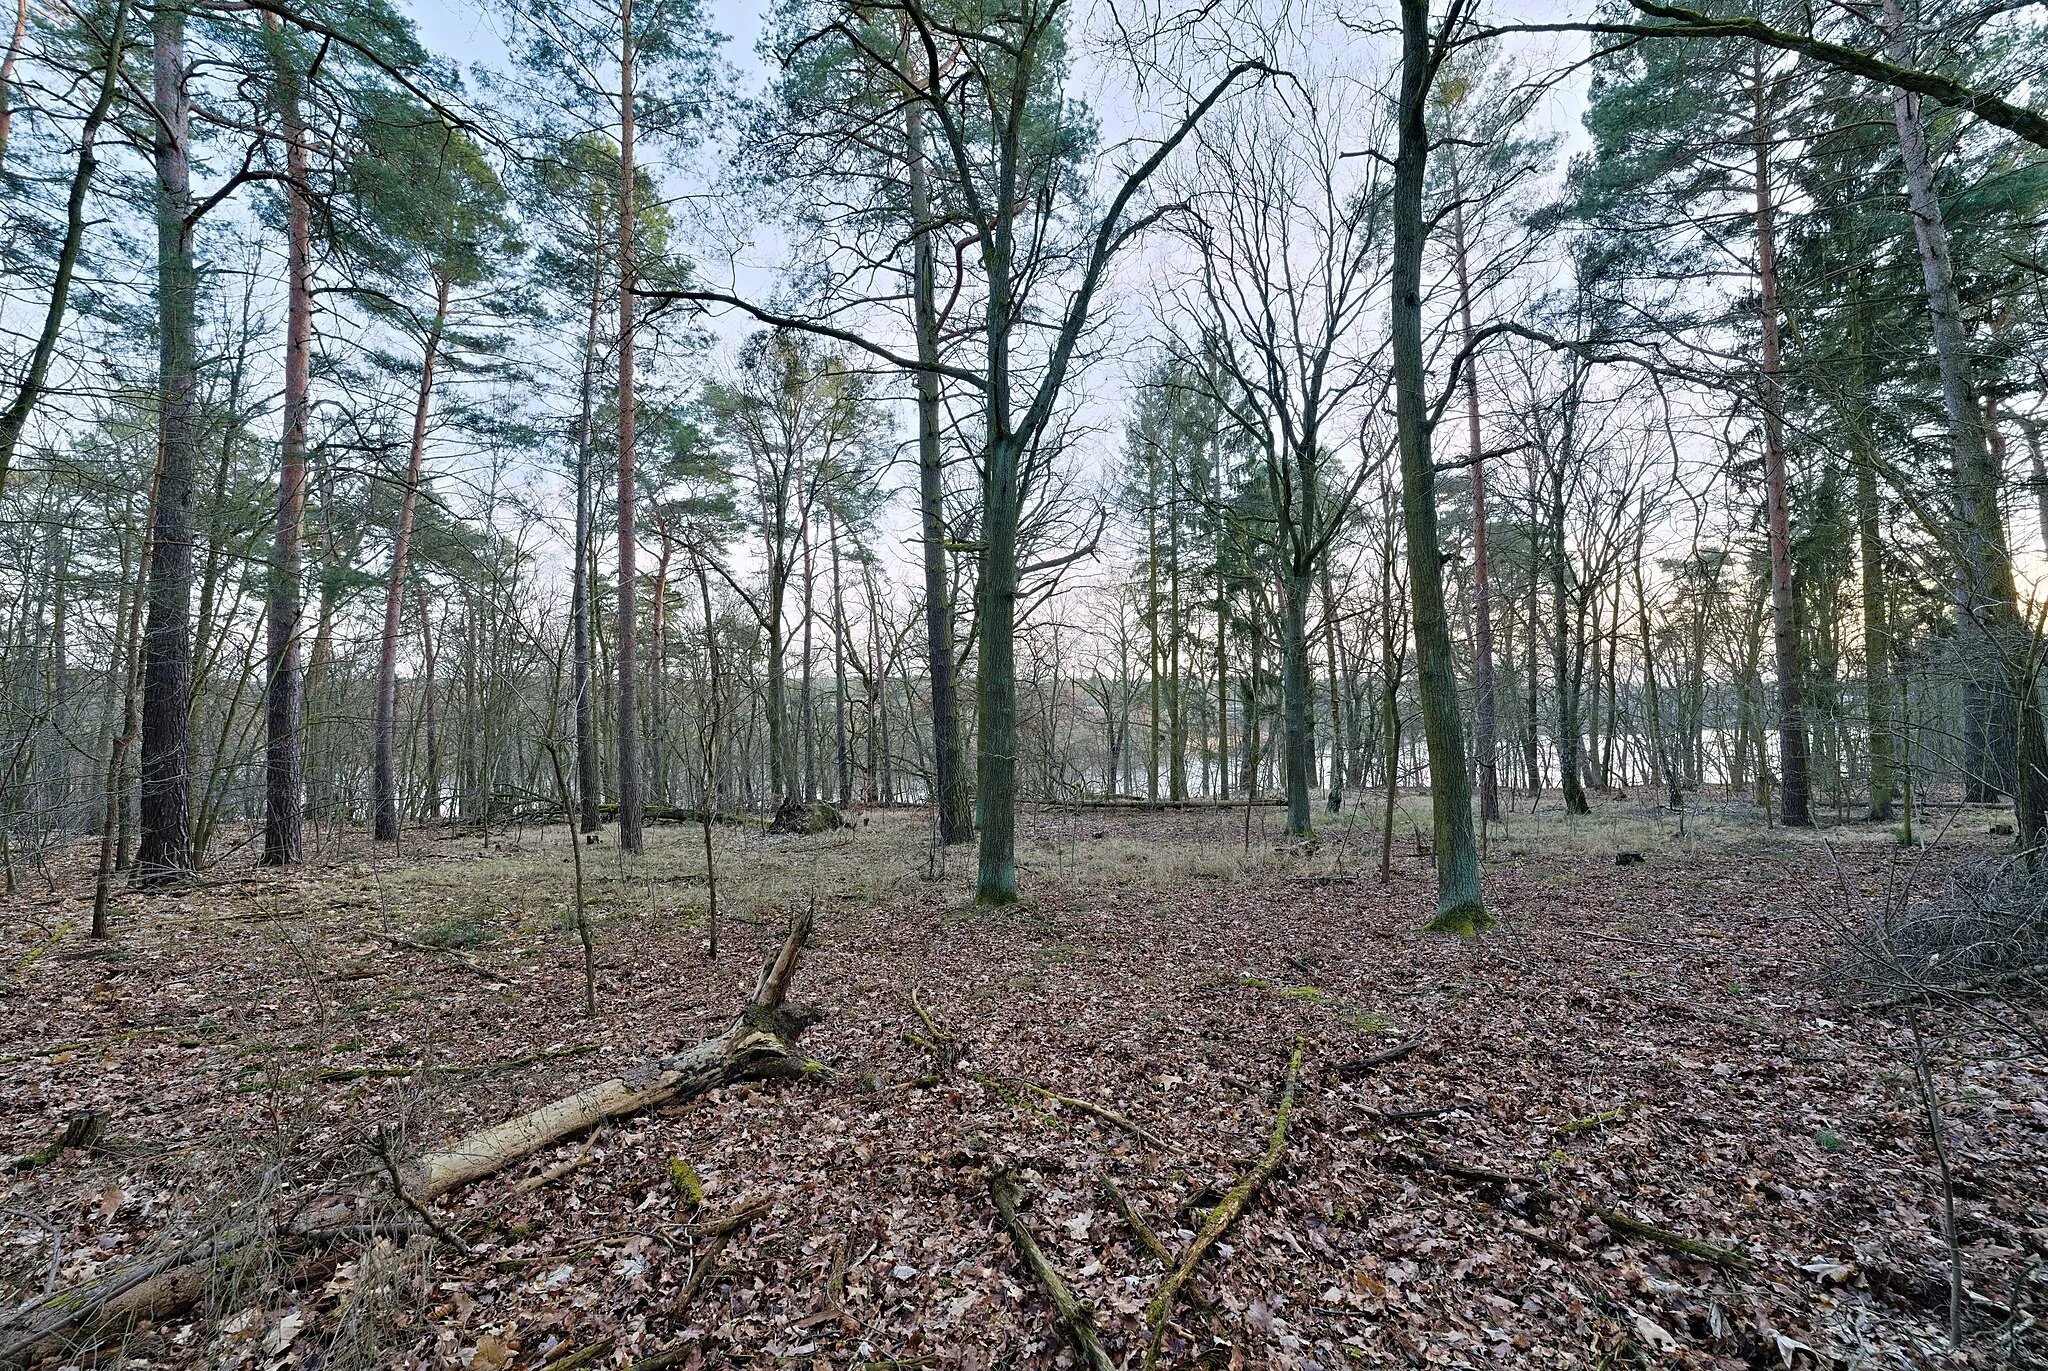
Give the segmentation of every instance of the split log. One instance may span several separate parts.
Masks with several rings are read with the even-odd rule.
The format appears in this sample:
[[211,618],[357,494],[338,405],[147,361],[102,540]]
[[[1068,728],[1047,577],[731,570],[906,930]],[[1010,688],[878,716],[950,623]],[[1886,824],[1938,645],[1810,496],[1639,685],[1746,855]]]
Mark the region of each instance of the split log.
[[1045,1289],[1054,1306],[1059,1322],[1091,1371],[1115,1371],[1115,1365],[1097,1336],[1089,1310],[1072,1295],[1018,1211],[1023,1189],[1012,1174],[1003,1168],[990,1173],[990,1196],[1017,1249],[1020,1258]]
[[798,1037],[822,1015],[813,1008],[785,1004],[785,998],[813,925],[811,912],[799,915],[781,949],[762,967],[753,993],[730,1028],[674,1057],[662,1059],[634,1079],[617,1076],[406,1162],[398,1171],[405,1193],[423,1203],[519,1162],[603,1121],[701,1095],[715,1088],[745,1080],[798,1076],[823,1069],[794,1052]]
[[1179,1263],[1163,1283],[1146,1310],[1145,1317],[1152,1334],[1144,1364],[1147,1371],[1156,1366],[1174,1306],[1205,1252],[1223,1236],[1282,1162],[1285,1154],[1289,1124],[1298,1088],[1304,1050],[1298,1040],[1289,1065],[1275,1121],[1265,1153],[1238,1181],[1213,1209]]

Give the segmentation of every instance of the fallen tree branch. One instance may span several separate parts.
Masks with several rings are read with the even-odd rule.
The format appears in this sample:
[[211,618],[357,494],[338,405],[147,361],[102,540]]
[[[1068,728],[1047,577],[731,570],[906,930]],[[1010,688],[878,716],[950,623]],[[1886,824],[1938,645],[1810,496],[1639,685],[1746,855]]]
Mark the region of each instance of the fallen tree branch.
[[1021,1079],[1013,1079],[1012,1083],[1021,1088],[1032,1092],[1058,1105],[1069,1107],[1125,1131],[1156,1150],[1170,1152],[1177,1150],[1173,1145],[1122,1114],[1086,1100],[1061,1094]]
[[1115,1371],[1115,1366],[1096,1334],[1090,1312],[1069,1291],[1050,1260],[1046,1257],[1017,1209],[1024,1191],[1011,1172],[1000,1168],[990,1173],[989,1184],[991,1198],[1017,1249],[1020,1258],[1047,1292],[1061,1325],[1091,1371]]
[[1423,1150],[1399,1148],[1394,1152],[1410,1163],[1475,1182],[1522,1189],[1532,1197],[1546,1202],[1568,1204],[1586,1215],[1600,1219],[1609,1229],[1654,1242],[1684,1255],[1732,1270],[1747,1270],[1755,1265],[1755,1260],[1743,1251],[1696,1239],[1621,1212],[1588,1204],[1530,1177],[1522,1177],[1465,1163],[1443,1155]]
[[1345,1076],[1356,1075],[1396,1062],[1413,1053],[1425,1040],[1422,1035],[1416,1035],[1386,1050],[1347,1062],[1339,1064],[1336,1068],[1338,1074]]
[[1572,1120],[1558,1126],[1554,1131],[1554,1136],[1561,1139],[1577,1135],[1609,1124],[1625,1121],[1634,1111],[1636,1106],[1632,1101],[1610,1110],[1597,1112],[1589,1116]]
[[1141,1245],[1170,1270],[1175,1266],[1175,1257],[1154,1231],[1135,1210],[1114,1180],[1105,1174],[1102,1178],[1102,1188],[1119,1215]]
[[1265,1153],[1211,1211],[1177,1267],[1170,1273],[1146,1309],[1145,1318],[1152,1335],[1143,1365],[1149,1371],[1156,1365],[1175,1303],[1207,1250],[1221,1238],[1279,1166],[1285,1155],[1289,1124],[1299,1083],[1304,1051],[1299,1039],[1289,1064],[1272,1132]]
[[941,1075],[947,1074],[965,1055],[958,1038],[941,1027],[920,1002],[916,988],[912,987],[909,997],[913,1007],[926,1028],[928,1037],[905,1033],[906,1039],[932,1057],[935,1071]]
[[770,1201],[764,1196],[740,1203],[725,1215],[697,1225],[702,1231],[699,1246],[694,1255],[691,1275],[671,1307],[671,1314],[680,1318],[708,1279],[714,1260],[735,1233],[768,1208]]
[[317,1245],[339,1241],[368,1242],[379,1236],[417,1236],[429,1231],[414,1224],[348,1224],[279,1230],[257,1225],[217,1227],[149,1257],[0,1315],[0,1367],[24,1366],[65,1347],[88,1345],[141,1321],[161,1321],[197,1304],[223,1264],[267,1237],[275,1236],[289,1243]]
[[436,1238],[465,1255],[472,1255],[472,1249],[461,1237],[444,1225],[425,1206],[408,1192],[403,1182],[387,1129],[381,1124],[378,1129],[376,1153],[397,1198],[409,1210],[419,1217]]
[[822,1015],[812,1008],[785,1005],[785,998],[812,928],[813,915],[808,910],[796,919],[786,940],[758,974],[755,990],[727,1031],[652,1065],[631,1079],[621,1076],[599,1083],[406,1162],[399,1170],[405,1189],[420,1202],[429,1201],[470,1182],[489,1176],[597,1123],[703,1094],[714,1088],[743,1080],[798,1076],[824,1069],[793,1051],[799,1035]]

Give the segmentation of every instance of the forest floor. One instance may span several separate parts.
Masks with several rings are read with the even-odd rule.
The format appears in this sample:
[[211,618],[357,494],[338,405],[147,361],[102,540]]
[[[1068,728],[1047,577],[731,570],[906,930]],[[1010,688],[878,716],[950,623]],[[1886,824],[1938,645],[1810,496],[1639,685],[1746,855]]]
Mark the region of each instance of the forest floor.
[[[743,1086],[612,1123],[434,1205],[466,1251],[427,1236],[245,1251],[188,1311],[48,1366],[532,1368],[690,1366],[1016,1368],[1074,1364],[1074,1354],[990,1204],[990,1168],[1006,1165],[1027,1191],[1026,1220],[1125,1368],[1144,1360],[1144,1309],[1164,1275],[1104,1194],[1109,1176],[1176,1254],[1268,1142],[1291,1051],[1305,1056],[1283,1167],[1203,1262],[1164,1342],[1162,1365],[1297,1368],[1357,1366],[2001,1366],[2048,1359],[2048,1070],[1970,1023],[1924,1017],[1967,1280],[1963,1352],[1949,1351],[1942,1192],[1906,1018],[1861,1010],[1828,973],[1842,939],[1916,858],[1875,824],[1787,837],[1734,802],[1694,818],[1682,839],[1648,801],[1606,800],[1591,819],[1515,816],[1491,844],[1487,898],[1504,925],[1476,942],[1424,934],[1434,875],[1404,818],[1383,887],[1370,816],[1327,819],[1316,851],[1278,847],[1278,812],[1031,810],[1020,822],[1023,905],[973,909],[971,849],[934,856],[924,813],[877,810],[842,832],[792,840],[721,828],[719,955],[707,961],[700,830],[657,825],[630,864],[609,843],[585,848],[599,1013],[586,1019],[566,830],[411,836],[397,856],[357,844],[286,875],[228,862],[182,893],[119,897],[115,941],[87,943],[92,852],[82,843],[0,911],[0,1166],[46,1148],[80,1107],[110,1110],[109,1146],[0,1171],[0,1298],[10,1307],[122,1266],[230,1213],[283,1216],[318,1193],[375,1184],[380,1128],[404,1148],[440,1143],[720,1031],[796,910],[816,903],[816,929],[793,995],[829,1013],[802,1043],[831,1073]],[[1627,1230],[1633,1217],[1742,1256],[1706,1261]],[[756,1199],[766,1206],[714,1254],[703,1222]],[[1157,1136],[1152,1144],[1018,1083],[1115,1110]],[[1988,851],[1981,810],[1954,822],[1942,852]],[[936,1063],[912,994],[963,1056]],[[1367,1070],[1359,1060],[1418,1039],[1413,1052]]]

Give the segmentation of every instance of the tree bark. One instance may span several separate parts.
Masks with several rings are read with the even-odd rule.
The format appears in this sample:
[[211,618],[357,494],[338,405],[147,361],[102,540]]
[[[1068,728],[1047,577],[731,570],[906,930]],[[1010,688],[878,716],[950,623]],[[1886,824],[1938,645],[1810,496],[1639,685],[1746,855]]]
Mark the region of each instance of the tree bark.
[[1770,133],[1766,117],[1766,97],[1761,48],[1754,51],[1754,186],[1762,344],[1761,388],[1764,430],[1773,630],[1779,712],[1781,822],[1787,827],[1811,827],[1808,741],[1804,717],[1802,667],[1792,576],[1787,483],[1781,414],[1779,314],[1775,240],[1775,214],[1770,176]]
[[[1999,476],[1982,427],[1945,224],[1917,96],[1895,89],[1893,109],[1926,294],[1933,344],[1950,431],[1955,505],[1951,539],[1957,578],[1955,589],[1958,647],[1967,683],[1996,706],[1991,716],[2010,718],[2019,772],[2014,784],[2018,829],[2015,845],[2033,865],[2048,834],[2048,746],[2036,697],[2037,648],[2019,611],[2013,569],[1998,500]],[[1884,0],[1885,25],[1895,61],[1911,46],[1899,0]]]
[[592,527],[591,456],[594,442],[593,417],[604,262],[598,196],[592,189],[593,266],[581,372],[580,407],[575,460],[575,518],[571,599],[572,635],[572,689],[576,750],[579,831],[590,834],[600,828],[599,804],[601,799],[592,664],[592,618],[594,610],[591,593]]
[[382,842],[397,842],[400,833],[396,767],[397,661],[405,571],[409,555],[435,376],[446,323],[450,287],[445,277],[436,280],[436,311],[424,345],[407,466],[387,583],[380,643],[379,670],[373,729],[373,839]]
[[1424,732],[1429,756],[1438,886],[1437,909],[1430,928],[1472,934],[1492,924],[1483,903],[1451,637],[1444,595],[1438,530],[1436,476],[1432,460],[1421,314],[1421,270],[1427,229],[1422,204],[1428,149],[1425,111],[1434,68],[1427,0],[1400,0],[1402,55],[1397,113],[1398,137],[1392,204],[1391,330],[1403,514]]
[[[918,465],[927,648],[933,731],[933,795],[941,843],[949,845],[967,841],[973,834],[973,796],[963,764],[955,684],[953,610],[945,532],[939,377],[932,370],[919,370],[915,377],[918,430]],[[904,115],[913,237],[914,326],[918,360],[929,368],[939,359],[932,213],[927,191],[922,112],[914,102],[907,104]]]
[[1453,202],[1454,262],[1458,292],[1464,364],[1463,381],[1470,466],[1474,608],[1474,752],[1482,822],[1501,821],[1496,754],[1497,711],[1494,671],[1490,568],[1487,539],[1486,476],[1482,445],[1466,220],[1455,146],[1449,154]]
[[624,851],[636,853],[643,849],[638,702],[638,651],[636,614],[635,465],[635,182],[634,39],[631,0],[621,0],[621,154],[619,196],[619,251],[618,512],[618,630],[617,743],[619,844]]
[[[301,112],[298,74],[292,71],[279,89],[279,114],[287,148],[287,328],[283,383],[280,464],[267,621],[266,750],[265,823],[262,865],[290,865],[303,860],[303,783],[301,674],[298,643],[301,614],[301,565],[300,534],[304,516],[312,333],[311,207],[307,137]],[[266,24],[276,31],[281,21],[266,14]]]
[[189,717],[192,652],[190,626],[195,458],[198,417],[195,328],[197,291],[190,184],[190,104],[185,79],[185,10],[174,0],[154,13],[154,146],[158,264],[160,472],[151,550],[141,729],[140,842],[132,881],[142,887],[187,880],[193,873],[190,833]]

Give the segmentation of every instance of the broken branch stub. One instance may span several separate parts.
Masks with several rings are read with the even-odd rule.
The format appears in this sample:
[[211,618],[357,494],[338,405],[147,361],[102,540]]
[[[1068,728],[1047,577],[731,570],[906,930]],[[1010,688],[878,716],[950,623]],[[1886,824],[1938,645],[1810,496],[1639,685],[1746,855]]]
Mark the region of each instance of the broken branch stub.
[[727,1030],[676,1055],[656,1062],[645,1079],[612,1078],[407,1161],[398,1171],[406,1193],[423,1203],[517,1163],[558,1142],[603,1121],[701,1095],[715,1088],[745,1080],[801,1075],[813,1065],[793,1050],[801,1033],[823,1016],[816,1008],[785,1003],[813,925],[812,913],[800,913],[780,949],[761,967],[754,992]]

